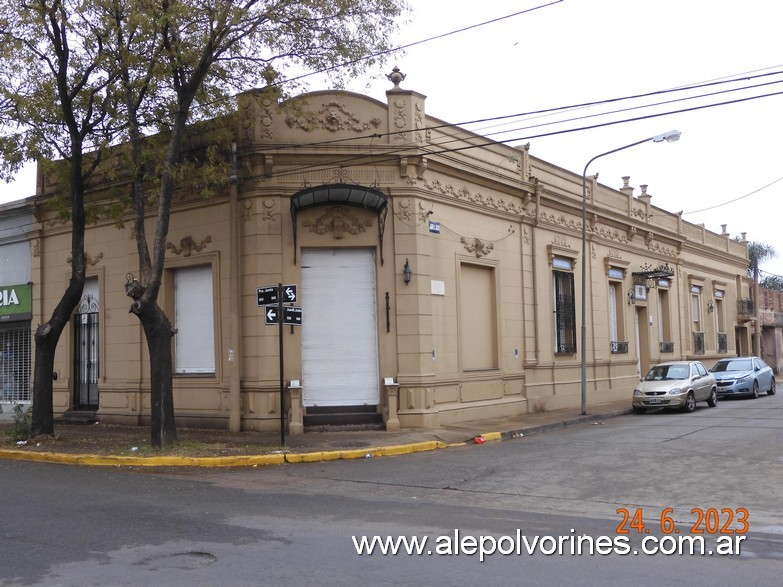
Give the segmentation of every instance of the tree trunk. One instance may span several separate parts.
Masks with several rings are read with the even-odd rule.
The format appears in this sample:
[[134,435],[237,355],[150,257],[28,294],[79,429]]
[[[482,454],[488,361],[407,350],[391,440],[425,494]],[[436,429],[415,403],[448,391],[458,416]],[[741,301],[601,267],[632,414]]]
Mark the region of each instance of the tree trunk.
[[38,327],[35,336],[35,361],[32,408],[32,426],[31,430],[32,436],[46,435],[54,436],[53,405],[53,380],[55,352],[60,333],[55,334],[48,323]]
[[137,315],[141,321],[148,347],[150,362],[151,424],[150,429],[152,446],[162,448],[176,442],[177,438],[174,413],[173,390],[173,378],[171,340],[174,333],[169,319],[156,303],[147,303],[135,302],[130,310]]

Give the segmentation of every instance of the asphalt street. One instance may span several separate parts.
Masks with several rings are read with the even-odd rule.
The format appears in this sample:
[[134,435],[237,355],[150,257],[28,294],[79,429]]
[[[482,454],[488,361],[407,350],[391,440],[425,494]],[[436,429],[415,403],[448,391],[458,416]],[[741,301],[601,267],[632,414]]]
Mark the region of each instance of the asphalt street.
[[[783,402],[775,395],[747,401],[721,401],[717,408],[700,407],[693,414],[661,413],[622,416],[529,437],[395,457],[304,463],[241,469],[83,467],[0,460],[0,514],[3,518],[0,585],[135,585],[143,582],[170,585],[275,585],[414,584],[465,585],[480,581],[493,584],[672,585],[776,585],[783,568],[783,506],[780,449],[783,432]],[[698,512],[748,509],[750,524],[739,555],[612,554],[526,553],[479,557],[477,553],[403,555],[357,554],[353,540],[363,537],[427,537],[431,542],[443,536],[549,538],[566,540],[574,536],[618,538],[624,529],[635,551],[646,536],[624,521],[622,511],[641,512],[648,535],[662,539],[661,512],[668,508],[681,534],[692,534]],[[738,527],[736,518],[731,527],[706,534],[708,548]]]

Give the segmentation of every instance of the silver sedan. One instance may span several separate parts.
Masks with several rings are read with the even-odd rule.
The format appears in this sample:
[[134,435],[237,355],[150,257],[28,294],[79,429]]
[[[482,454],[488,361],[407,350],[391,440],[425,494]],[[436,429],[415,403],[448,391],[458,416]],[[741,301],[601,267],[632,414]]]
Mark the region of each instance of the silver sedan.
[[717,403],[717,389],[715,376],[699,361],[676,361],[658,364],[652,367],[645,377],[635,388],[633,394],[633,410],[638,413],[654,408],[679,408],[687,412],[694,412],[697,402],[705,400],[710,407],[715,407]]

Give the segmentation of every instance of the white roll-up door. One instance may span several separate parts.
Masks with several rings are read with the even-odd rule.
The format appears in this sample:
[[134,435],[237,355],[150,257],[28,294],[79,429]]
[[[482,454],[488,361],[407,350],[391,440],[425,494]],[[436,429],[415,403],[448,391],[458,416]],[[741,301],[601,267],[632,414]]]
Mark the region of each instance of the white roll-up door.
[[302,331],[302,369],[304,406],[378,405],[379,395],[375,262],[373,249],[303,249],[301,258],[302,280],[301,304],[305,309]]

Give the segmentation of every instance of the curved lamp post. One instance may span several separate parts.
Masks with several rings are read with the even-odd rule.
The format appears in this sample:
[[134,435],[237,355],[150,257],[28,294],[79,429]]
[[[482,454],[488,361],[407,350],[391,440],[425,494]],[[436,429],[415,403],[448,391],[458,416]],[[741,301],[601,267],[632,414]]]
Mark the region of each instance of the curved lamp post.
[[588,161],[583,171],[582,178],[582,206],[581,259],[582,263],[581,272],[581,390],[581,415],[587,414],[586,390],[586,342],[587,338],[586,333],[586,266],[587,262],[586,251],[586,222],[587,218],[586,205],[586,175],[589,165],[597,159],[647,142],[676,142],[681,137],[681,131],[673,130],[665,133],[646,138],[611,150],[595,156]]

